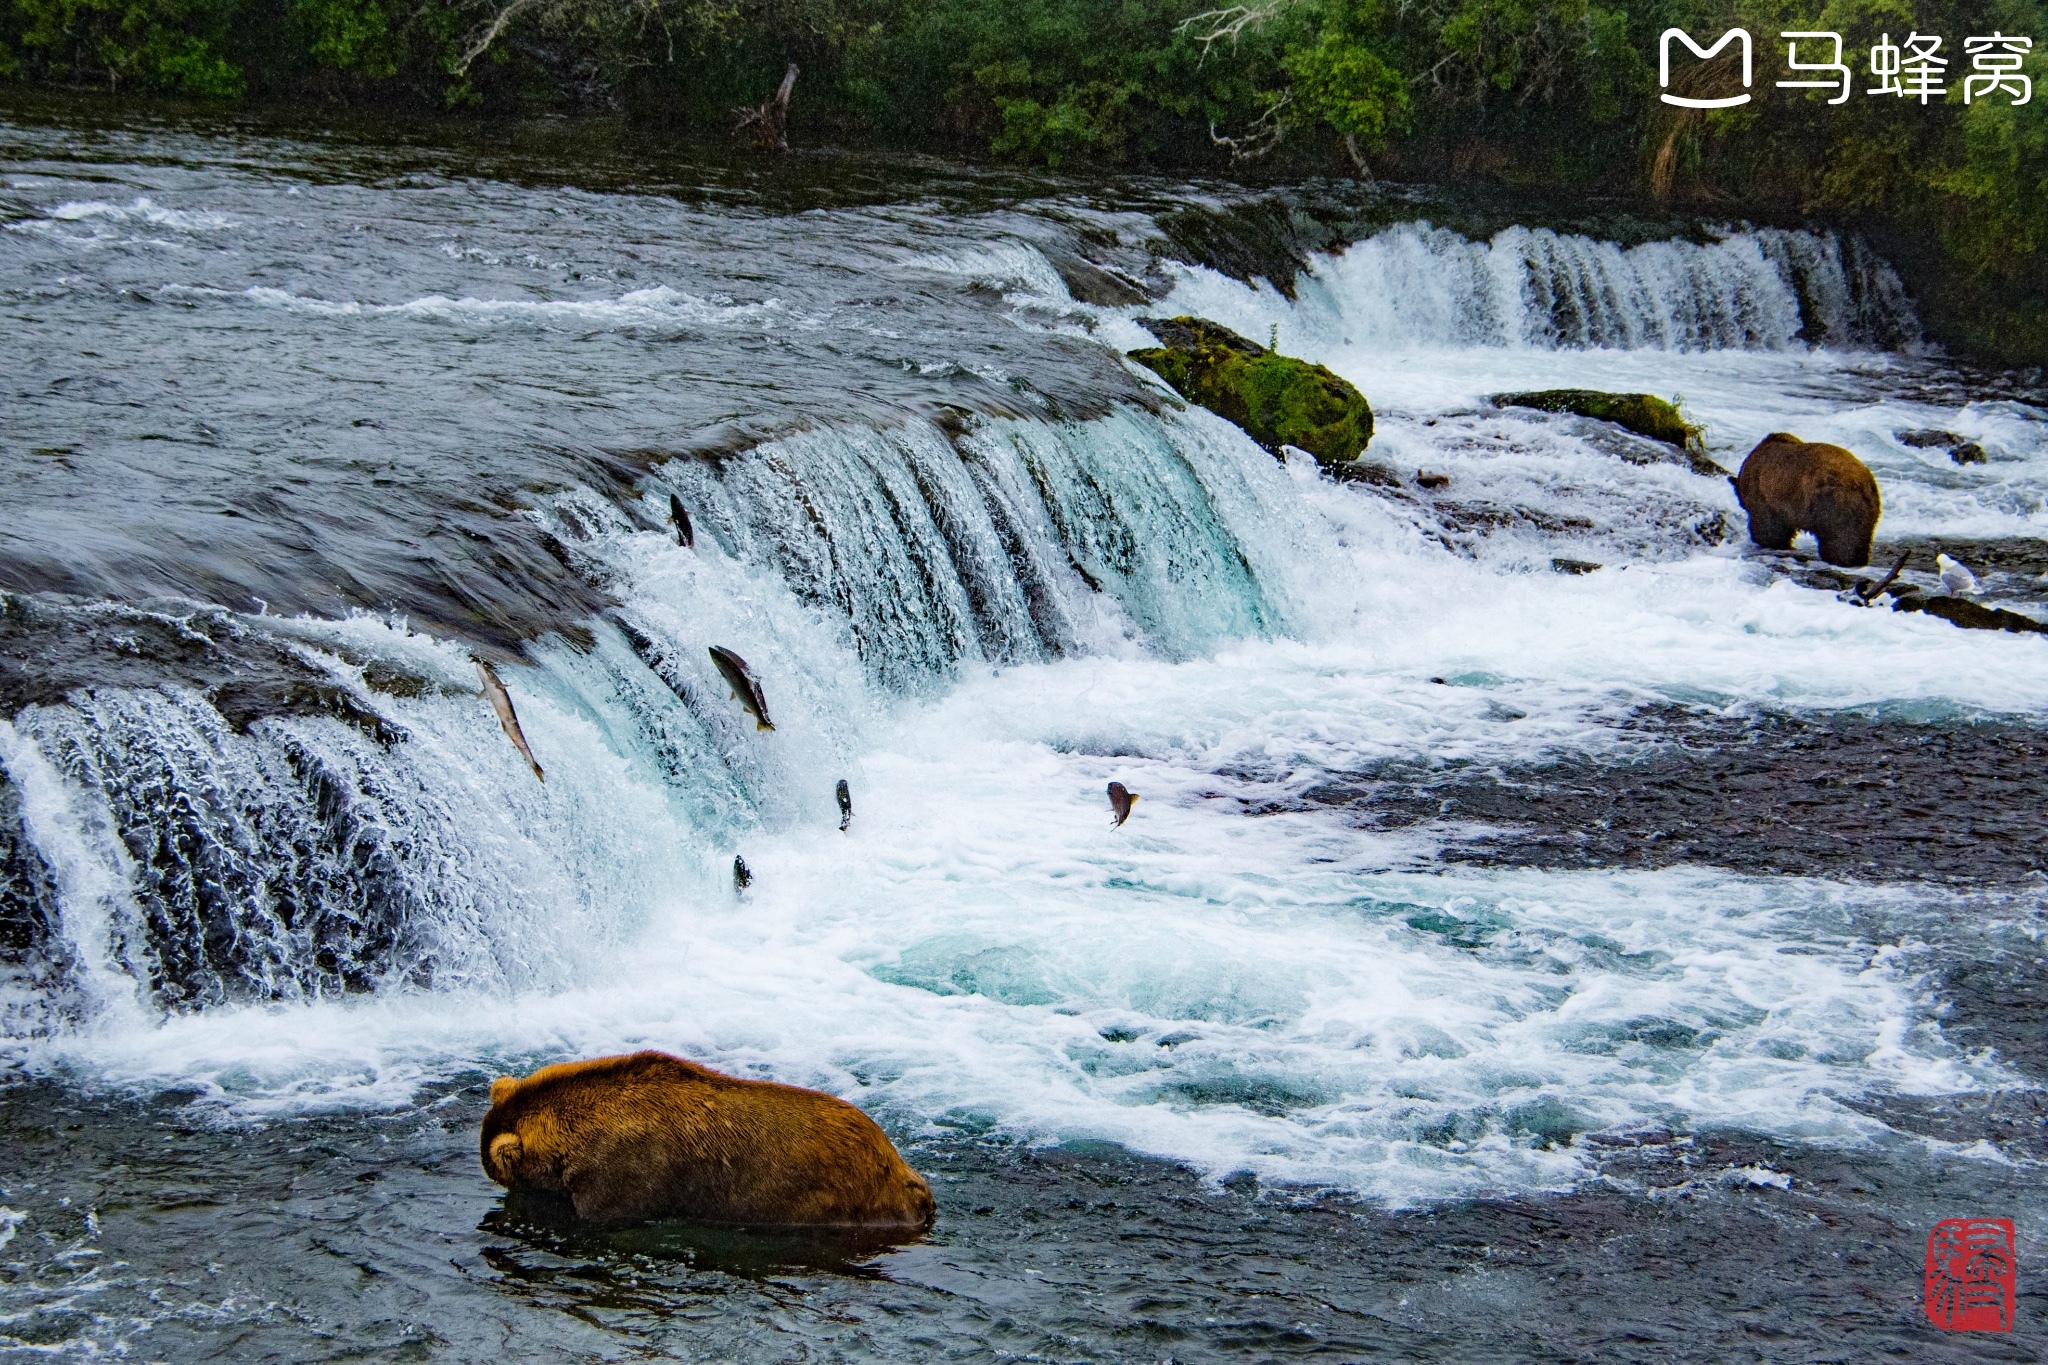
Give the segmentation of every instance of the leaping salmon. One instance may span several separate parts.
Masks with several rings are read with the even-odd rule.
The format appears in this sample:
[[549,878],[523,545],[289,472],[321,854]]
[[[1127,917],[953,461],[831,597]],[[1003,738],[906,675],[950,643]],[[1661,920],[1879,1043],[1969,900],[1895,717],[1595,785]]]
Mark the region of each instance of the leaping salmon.
[[745,660],[731,650],[718,646],[710,646],[709,652],[715,664],[742,704],[744,709],[756,719],[757,729],[773,731],[775,727],[769,717],[762,689]]
[[1114,827],[1119,827],[1129,819],[1135,801],[1140,798],[1120,782],[1113,781],[1108,784],[1108,796],[1114,812]]
[[505,733],[528,763],[537,779],[544,783],[543,769],[534,757],[521,728],[508,693],[491,664],[473,655],[473,661],[478,669],[484,693],[496,714]]
[[837,781],[836,795],[841,814],[839,827],[842,832],[848,831],[852,817],[852,804],[849,785],[845,778]]
[[671,520],[676,529],[678,543],[681,547],[690,548],[694,547],[694,531],[687,511],[676,494],[670,493]]

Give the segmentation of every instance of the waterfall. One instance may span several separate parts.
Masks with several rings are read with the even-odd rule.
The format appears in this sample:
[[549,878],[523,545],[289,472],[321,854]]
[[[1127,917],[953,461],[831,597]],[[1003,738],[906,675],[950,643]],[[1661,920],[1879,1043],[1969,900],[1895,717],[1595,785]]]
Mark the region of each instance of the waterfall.
[[[509,991],[563,980],[665,901],[722,898],[731,845],[748,831],[828,814],[832,786],[895,697],[930,692],[966,666],[1001,666],[1079,653],[1147,650],[1172,659],[1287,628],[1300,595],[1305,533],[1283,469],[1234,429],[1202,412],[1157,415],[1122,409],[1087,423],[958,418],[881,430],[821,428],[712,458],[678,458],[655,469],[632,505],[577,487],[543,498],[530,513],[568,561],[618,602],[612,613],[531,645],[524,665],[501,668],[547,778],[538,783],[499,732],[460,644],[412,633],[398,620],[238,616],[196,605],[152,617],[168,664],[179,636],[207,639],[230,682],[83,687],[20,708],[0,739],[0,984],[19,1032],[110,1009],[184,1012],[218,1004],[469,984]],[[711,644],[739,651],[763,681],[777,731],[765,743],[708,657]],[[300,710],[249,714],[241,674],[262,665],[267,696],[340,696]],[[74,633],[135,631],[130,623],[44,602]],[[671,493],[692,510],[698,542],[684,550],[663,525]],[[301,676],[277,680],[279,660],[297,660]]]
[[[595,483],[530,494],[525,515],[596,601],[500,667],[547,777],[536,782],[479,696],[466,642],[416,633],[400,617],[282,618],[195,603],[122,606],[16,596],[0,606],[36,627],[38,674],[0,731],[0,1016],[16,1035],[119,1010],[161,1016],[231,1003],[471,986],[512,992],[572,979],[666,906],[724,903],[734,848],[753,834],[835,817],[830,794],[905,699],[931,697],[967,673],[1088,654],[1190,659],[1243,639],[1302,633],[1333,562],[1330,526],[1312,521],[1284,468],[1211,413],[1116,407],[1086,422],[943,414],[886,427],[818,425],[743,449],[680,455],[655,464],[631,493]],[[1854,242],[1766,229],[1631,246],[1518,227],[1480,243],[1420,222],[1399,226],[1312,264],[1293,303],[1194,270],[1169,302],[1262,336],[1277,309],[1295,346],[1708,349],[1860,344],[1911,321],[1895,277]],[[763,682],[776,730],[757,732],[708,655],[713,645],[741,653]],[[680,548],[666,522],[671,495],[691,511],[698,544]],[[1002,259],[1005,276],[1050,291],[1054,276]]]
[[1728,233],[1713,241],[1664,240],[1629,246],[1541,228],[1511,227],[1482,242],[1421,221],[1394,226],[1335,255],[1317,257],[1298,280],[1292,305],[1263,288],[1255,294],[1205,271],[1184,277],[1168,305],[1175,311],[1200,313],[1257,336],[1279,316],[1297,345],[1385,350],[1430,347],[1598,348],[1697,351],[1728,349],[1777,350],[1807,344],[1844,348],[1892,347],[1918,341],[1918,327],[1896,274],[1859,243],[1830,234],[1762,228]]

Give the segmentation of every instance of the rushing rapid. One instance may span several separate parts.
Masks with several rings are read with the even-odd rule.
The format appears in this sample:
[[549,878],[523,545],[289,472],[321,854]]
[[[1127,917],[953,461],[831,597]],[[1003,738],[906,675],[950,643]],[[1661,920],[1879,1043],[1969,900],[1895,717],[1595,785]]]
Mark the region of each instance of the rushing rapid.
[[[2018,391],[1972,388],[1924,347],[1899,279],[1857,240],[1822,232],[1729,227],[1628,246],[1538,226],[1473,239],[1415,216],[1318,256],[1284,289],[1178,256],[1142,195],[940,184],[898,201],[753,205],[702,186],[587,188],[352,170],[333,148],[282,146],[268,170],[217,164],[204,140],[131,132],[87,157],[60,132],[11,126],[0,225],[11,523],[1,540],[0,1020],[9,1067],[90,1093],[167,1094],[228,1124],[398,1110],[479,1074],[648,1045],[849,1097],[906,1140],[1105,1141],[1196,1169],[1404,1204],[1577,1188],[1620,1135],[1730,1130],[1851,1151],[1896,1138],[1878,1102],[2030,1085],[2007,1054],[1950,1037],[1926,945],[1961,922],[2038,923],[2039,887],[1728,872],[1710,857],[1663,866],[1544,868],[1443,856],[1459,840],[1513,841],[1459,817],[1383,825],[1323,793],[1392,764],[1451,773],[1646,761],[1666,743],[1631,716],[1865,715],[1887,724],[2035,724],[2048,704],[2048,643],[1848,605],[1749,552],[1727,481],[1665,447],[1580,418],[1492,406],[1494,393],[1560,384],[1677,396],[1728,470],[1770,429],[1851,445],[1884,483],[1886,545],[1940,542],[1975,560],[1989,600],[2041,618],[2048,603],[2048,414]],[[1338,370],[1374,403],[1385,486],[1336,482],[1177,399],[1120,353],[1151,342],[1139,316],[1200,314]],[[502,680],[535,766],[514,747],[480,684],[479,658]],[[745,659],[774,723],[748,715],[713,650]],[[1968,467],[1899,433],[1952,431],[1987,453]],[[1144,798],[1117,828],[1102,793],[1115,780]]]

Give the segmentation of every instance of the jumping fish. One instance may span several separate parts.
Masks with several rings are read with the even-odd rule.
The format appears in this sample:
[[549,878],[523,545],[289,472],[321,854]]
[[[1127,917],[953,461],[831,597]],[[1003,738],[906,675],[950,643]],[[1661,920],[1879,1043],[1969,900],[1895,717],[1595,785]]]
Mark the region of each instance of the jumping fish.
[[505,733],[529,764],[537,779],[544,783],[543,769],[534,757],[521,728],[508,693],[491,664],[473,656],[473,661],[478,669],[484,693],[496,714]]
[[1108,785],[1108,795],[1115,816],[1114,827],[1119,827],[1128,820],[1135,802],[1139,797],[1120,782],[1111,781]]
[[753,878],[750,870],[743,857],[736,855],[733,865],[733,880],[737,891],[744,891],[751,885]]
[[671,516],[670,520],[675,527],[679,546],[690,548],[694,546],[694,532],[688,513],[677,495],[670,493]]
[[839,827],[842,832],[848,831],[852,817],[852,804],[849,785],[846,779],[841,778],[837,783],[836,794],[841,814]]
[[758,730],[774,730],[775,726],[769,718],[762,689],[744,659],[731,650],[717,646],[710,646],[709,652],[719,670],[747,711],[756,718]]

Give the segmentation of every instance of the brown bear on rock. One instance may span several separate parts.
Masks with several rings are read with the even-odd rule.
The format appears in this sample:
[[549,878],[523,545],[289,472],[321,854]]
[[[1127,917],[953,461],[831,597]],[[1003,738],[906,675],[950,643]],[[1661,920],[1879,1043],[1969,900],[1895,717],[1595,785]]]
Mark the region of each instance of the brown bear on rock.
[[1822,559],[1840,567],[1863,567],[1869,563],[1873,536],[1883,510],[1878,485],[1869,468],[1851,452],[1833,444],[1805,442],[1795,435],[1780,432],[1767,435],[1744,461],[1739,474],[1730,480],[1749,519],[1750,537],[1760,548],[1788,550],[1797,531],[1809,531],[1816,537]]
[[490,1178],[508,1188],[566,1193],[580,1219],[605,1222],[667,1218],[757,1226],[827,1226],[913,1233],[929,1228],[936,1208],[928,1183],[906,1165],[881,1129],[857,1108],[827,1094],[782,1084],[731,1077],[662,1052],[642,1053],[558,1064],[521,1079],[502,1077],[492,1084],[492,1107],[483,1121],[479,1151]]

